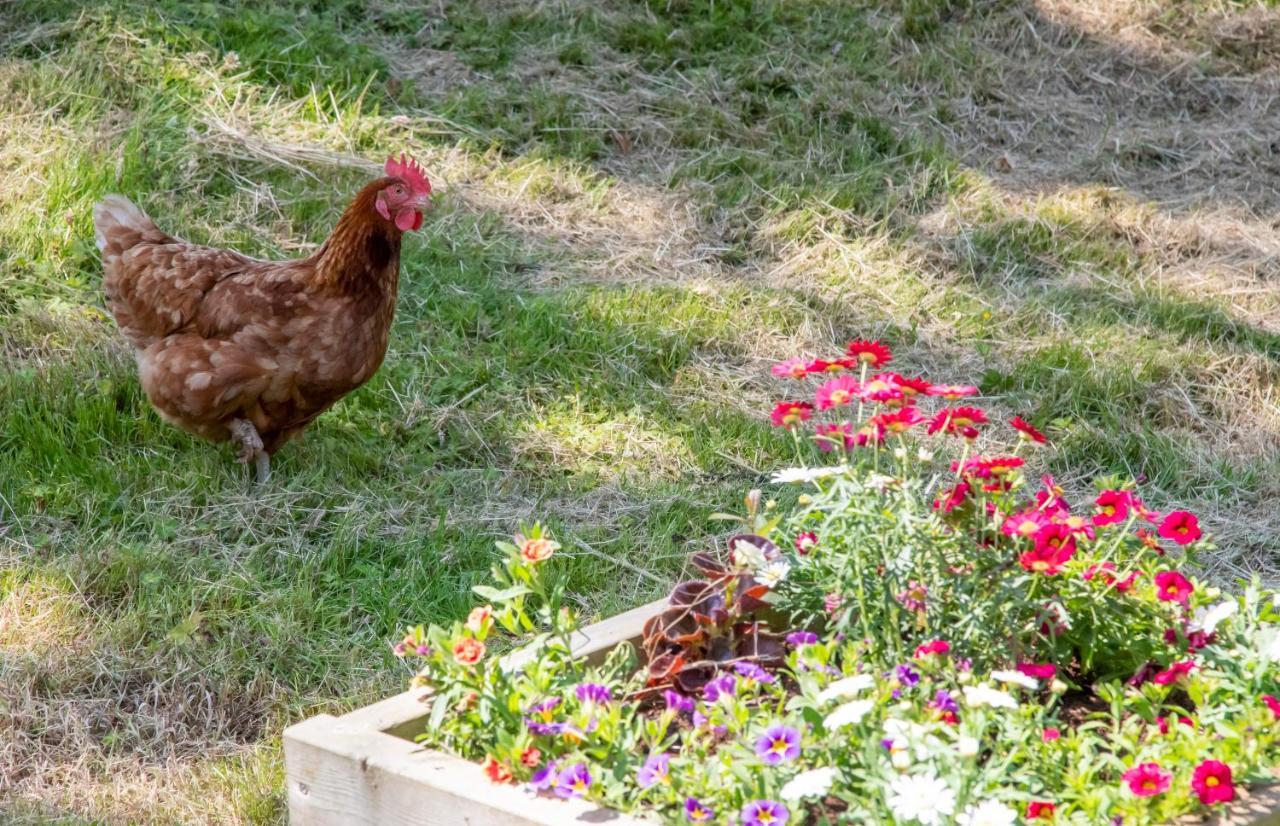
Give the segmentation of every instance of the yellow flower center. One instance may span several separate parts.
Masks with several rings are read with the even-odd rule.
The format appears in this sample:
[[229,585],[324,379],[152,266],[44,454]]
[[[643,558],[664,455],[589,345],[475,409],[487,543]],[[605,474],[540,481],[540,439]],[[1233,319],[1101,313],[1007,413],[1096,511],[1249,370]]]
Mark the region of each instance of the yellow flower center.
[[836,390],[831,393],[830,399],[834,405],[843,405],[849,402],[851,395],[848,391],[842,390]]
[[1205,785],[1210,788],[1217,787],[1220,783],[1219,779],[1213,776],[1209,776],[1205,781]]

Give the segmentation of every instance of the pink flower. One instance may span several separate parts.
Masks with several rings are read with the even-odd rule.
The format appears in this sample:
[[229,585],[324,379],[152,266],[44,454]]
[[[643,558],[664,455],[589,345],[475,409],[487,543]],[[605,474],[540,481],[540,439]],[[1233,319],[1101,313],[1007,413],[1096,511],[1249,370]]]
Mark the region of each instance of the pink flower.
[[1190,673],[1195,667],[1194,661],[1188,660],[1173,663],[1169,668],[1156,674],[1152,679],[1157,685],[1169,685],[1177,682]]
[[1139,765],[1123,773],[1122,778],[1128,785],[1130,791],[1136,796],[1145,797],[1153,796],[1167,791],[1171,783],[1172,775],[1154,762],[1147,762]]
[[791,429],[812,417],[813,405],[807,402],[783,401],[777,404],[771,414],[771,419],[773,426]]
[[932,655],[944,655],[949,653],[950,649],[949,643],[943,640],[934,640],[918,645],[914,652],[914,658],[919,659]]
[[807,531],[797,535],[794,541],[795,547],[798,553],[805,555],[818,545],[818,538],[815,532]]
[[1045,727],[1042,732],[1042,741],[1046,743],[1052,742],[1058,740],[1061,735],[1060,730],[1054,727]]
[[774,376],[781,378],[803,379],[808,375],[807,362],[797,357],[772,365],[771,372]]
[[1193,514],[1183,511],[1174,511],[1164,518],[1158,529],[1159,536],[1173,541],[1180,545],[1187,545],[1199,539],[1203,535],[1197,519]]
[[932,385],[928,391],[928,395],[939,396],[948,400],[957,400],[966,397],[978,394],[979,388],[975,386],[963,385]]
[[1224,763],[1214,760],[1206,760],[1196,767],[1193,773],[1191,785],[1202,804],[1211,805],[1219,803],[1231,802],[1236,798],[1231,768]]
[[1192,584],[1181,574],[1175,571],[1163,571],[1155,575],[1154,579],[1158,598],[1162,601],[1171,601],[1186,605],[1193,590]]
[[1049,523],[1048,517],[1041,511],[1035,508],[1028,509],[1014,513],[1007,517],[1002,525],[1001,532],[1010,537],[1020,537],[1026,539],[1032,538],[1043,527]]
[[863,402],[872,403],[887,403],[901,400],[905,397],[902,388],[895,380],[895,374],[880,374],[873,377],[860,387],[859,397]]
[[940,510],[944,513],[948,514],[963,504],[972,492],[969,482],[963,481],[957,484],[947,492],[934,500],[933,504],[934,510]]
[[814,441],[822,452],[830,452],[842,445],[845,450],[849,450],[853,448],[879,444],[883,442],[884,432],[869,424],[860,429],[855,433],[852,429],[852,425],[848,422],[840,424],[819,424],[815,429]]
[[1043,680],[1052,680],[1056,675],[1056,665],[1049,663],[1038,664],[1036,663],[1024,662],[1016,665],[1016,670],[1020,673],[1033,678]]
[[1268,708],[1277,719],[1280,720],[1280,699],[1278,699],[1272,695],[1262,695],[1261,699]]
[[1026,818],[1030,820],[1035,820],[1039,819],[1052,820],[1054,819],[1056,807],[1054,803],[1045,801],[1030,801],[1027,806],[1026,813]]
[[1098,510],[1093,519],[1094,524],[1100,526],[1122,523],[1128,518],[1131,501],[1131,496],[1128,491],[1112,490],[1105,490],[1095,500]]
[[869,422],[884,432],[903,433],[919,423],[924,422],[924,418],[914,406],[909,406],[890,412],[882,413],[872,418]]
[[833,592],[824,596],[824,609],[829,614],[835,614],[842,606],[844,599],[841,594]]
[[835,407],[847,405],[857,396],[859,389],[858,381],[851,376],[843,375],[828,381],[819,387],[816,394],[817,409],[826,410]]
[[[1157,727],[1161,735],[1168,735],[1170,731],[1170,724],[1169,719],[1163,716],[1157,716],[1156,721]],[[1184,716],[1177,716],[1177,723],[1189,728],[1195,729],[1195,723],[1191,718]]]

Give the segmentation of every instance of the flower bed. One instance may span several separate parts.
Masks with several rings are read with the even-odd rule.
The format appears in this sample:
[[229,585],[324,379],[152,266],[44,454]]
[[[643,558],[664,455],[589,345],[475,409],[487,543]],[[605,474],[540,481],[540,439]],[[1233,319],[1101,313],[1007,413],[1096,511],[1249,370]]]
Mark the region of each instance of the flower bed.
[[[665,607],[646,620],[638,646],[622,642],[596,662],[574,649],[578,624],[554,570],[558,547],[537,525],[501,548],[493,585],[475,589],[484,601],[464,623],[416,628],[397,646],[398,653],[419,660],[418,682],[433,698],[418,738],[426,745],[473,761],[496,795],[526,794],[531,804],[578,800],[670,821],[774,826],[780,823],[1006,824],[1042,820],[1063,823],[1158,823],[1235,806],[1280,763],[1280,599],[1251,583],[1234,596],[1197,582],[1188,563],[1208,542],[1191,513],[1154,513],[1133,485],[1106,478],[1089,509],[1073,508],[1052,481],[1025,479],[1023,452],[1047,444],[1044,434],[1019,418],[998,429],[981,408],[960,402],[978,390],[878,372],[892,356],[879,342],[854,342],[843,359],[787,362],[773,370],[784,381],[820,379],[812,400],[779,402],[772,421],[789,432],[802,459],[815,448],[840,461],[778,473],[780,504],[752,493],[734,536],[690,560],[700,577],[677,585]],[[531,637],[532,652],[518,668],[489,656],[495,639]],[[1018,441],[1012,449],[1001,448],[1001,430]]]

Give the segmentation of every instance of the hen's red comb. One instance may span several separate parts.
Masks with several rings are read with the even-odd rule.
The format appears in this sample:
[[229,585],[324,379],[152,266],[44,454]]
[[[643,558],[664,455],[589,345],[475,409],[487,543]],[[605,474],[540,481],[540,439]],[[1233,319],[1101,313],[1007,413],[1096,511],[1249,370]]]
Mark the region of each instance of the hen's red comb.
[[408,183],[415,194],[430,194],[431,186],[421,166],[413,159],[402,153],[398,162],[393,155],[387,159],[384,170],[386,175],[390,177],[397,177]]

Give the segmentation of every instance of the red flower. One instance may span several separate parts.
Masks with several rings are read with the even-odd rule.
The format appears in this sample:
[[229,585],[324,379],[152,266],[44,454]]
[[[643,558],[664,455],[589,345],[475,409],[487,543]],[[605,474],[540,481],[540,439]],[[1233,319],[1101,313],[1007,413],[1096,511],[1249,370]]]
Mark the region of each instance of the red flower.
[[1115,589],[1120,593],[1126,593],[1132,589],[1141,576],[1141,572],[1137,571],[1133,571],[1123,580],[1116,582]]
[[1060,552],[1065,552],[1064,561],[1072,556],[1076,550],[1074,534],[1066,524],[1052,523],[1041,528],[1034,537],[1037,550]]
[[1085,581],[1090,581],[1096,578],[1100,579],[1105,585],[1112,585],[1115,581],[1114,573],[1116,570],[1114,563],[1108,561],[1098,564],[1092,564],[1083,572],[1082,577]]
[[1188,660],[1173,663],[1169,668],[1156,674],[1152,679],[1157,685],[1169,685],[1177,682],[1191,672],[1195,667],[1194,661]]
[[1054,818],[1056,808],[1054,803],[1042,801],[1030,801],[1027,806],[1026,813],[1026,818],[1032,820],[1040,819],[1051,820]]
[[948,642],[941,640],[934,640],[917,646],[914,653],[914,658],[919,659],[931,655],[944,655],[950,652],[950,646]]
[[1020,433],[1022,437],[1039,444],[1045,444],[1049,441],[1046,436],[1019,416],[1015,416],[1008,422],[1012,427]]
[[805,369],[808,374],[829,373],[839,373],[844,371],[850,367],[849,363],[844,360],[829,361],[821,359],[815,359],[805,365]]
[[1153,796],[1167,791],[1171,783],[1172,775],[1154,762],[1147,762],[1139,765],[1123,773],[1122,778],[1127,784],[1133,794],[1142,797]]
[[892,354],[888,347],[877,340],[855,340],[849,342],[846,351],[849,356],[872,367],[881,367],[892,360]]
[[1117,490],[1105,490],[1094,500],[1099,510],[1093,517],[1093,524],[1100,526],[1122,523],[1128,519],[1131,497],[1130,492]]
[[1165,551],[1156,538],[1149,530],[1140,528],[1135,531],[1135,534],[1145,546],[1160,556],[1165,556]]
[[1063,491],[1055,482],[1052,476],[1046,475],[1041,478],[1044,488],[1035,494],[1036,506],[1051,515],[1065,514],[1069,512],[1069,507],[1063,495]]
[[1268,708],[1277,719],[1280,720],[1280,699],[1278,699],[1272,695],[1262,695],[1261,699]]
[[945,496],[940,496],[933,501],[934,510],[941,510],[944,514],[948,514],[963,504],[973,490],[968,482],[962,481],[954,486]]
[[491,781],[495,783],[507,783],[512,781],[512,774],[505,764],[499,762],[491,755],[487,755],[482,765],[482,769]]
[[777,403],[771,415],[772,426],[783,427],[790,430],[812,417],[813,405],[807,402],[783,401]]
[[536,768],[541,761],[541,751],[535,747],[528,747],[521,753],[520,758],[522,765],[531,768]]
[[1026,662],[1016,664],[1016,670],[1020,673],[1033,678],[1043,680],[1052,680],[1056,675],[1056,666],[1050,663],[1041,664]]
[[816,398],[818,409],[825,410],[834,407],[848,405],[856,396],[859,390],[859,383],[851,376],[840,376],[825,383],[818,388]]
[[1033,551],[1023,553],[1019,558],[1019,562],[1025,570],[1035,573],[1047,575],[1055,575],[1061,573],[1062,567],[1074,554],[1074,545],[1065,546],[1055,549],[1045,545],[1038,545]]
[[797,535],[794,542],[797,552],[803,555],[809,553],[812,549],[818,545],[818,538],[815,532],[807,531]]
[[1235,793],[1231,769],[1227,764],[1214,760],[1206,760],[1196,767],[1193,773],[1191,784],[1201,803],[1209,805],[1234,801]]
[[928,394],[932,386],[930,382],[922,378],[904,378],[895,374],[897,383],[905,396],[910,397],[923,394]]
[[[1157,727],[1161,735],[1165,735],[1169,734],[1170,728],[1169,719],[1163,716],[1157,716],[1156,721]],[[1184,726],[1194,729],[1195,725],[1194,721],[1190,718],[1185,716],[1178,716],[1177,722]]]
[[1186,545],[1196,541],[1202,536],[1197,517],[1186,511],[1174,511],[1164,518],[1158,529],[1159,536],[1172,540],[1180,545]]
[[847,423],[840,424],[821,424],[816,427],[814,439],[819,449],[824,452],[830,452],[842,443],[845,449],[851,449],[856,446],[865,446],[869,444],[880,444],[883,440],[883,431],[875,428],[869,424],[854,433],[851,424]]
[[1011,537],[1031,538],[1043,527],[1048,524],[1048,518],[1038,509],[1031,508],[1012,514],[1005,519],[1001,529],[1004,534]]
[[453,647],[453,654],[456,661],[463,665],[473,665],[483,658],[486,649],[484,643],[471,638],[462,638]]
[[1043,729],[1042,736],[1043,742],[1047,743],[1055,741],[1059,739],[1061,735],[1060,730],[1054,727],[1047,727]]
[[915,407],[908,406],[891,412],[881,413],[871,418],[870,424],[887,432],[898,433],[904,433],[912,427],[924,421],[924,418]]
[[898,401],[904,399],[904,393],[901,386],[896,382],[897,374],[878,374],[862,385],[859,391],[859,397],[863,402],[874,403],[886,403]]
[[1162,601],[1174,601],[1186,605],[1193,590],[1192,584],[1181,574],[1175,571],[1163,571],[1155,575],[1154,582],[1157,589],[1157,596]]
[[805,378],[808,373],[807,364],[803,359],[797,358],[794,358],[775,364],[771,368],[771,372],[775,377],[784,378],[790,378],[800,380]]
[[928,391],[928,395],[940,396],[948,400],[957,400],[966,397],[975,395],[980,391],[976,386],[960,385],[932,385]]
[[928,428],[928,433],[933,434],[942,431],[950,435],[961,435],[967,438],[972,438],[977,436],[976,425],[986,424],[988,420],[984,411],[979,408],[963,406],[952,408],[944,408],[936,413]]

